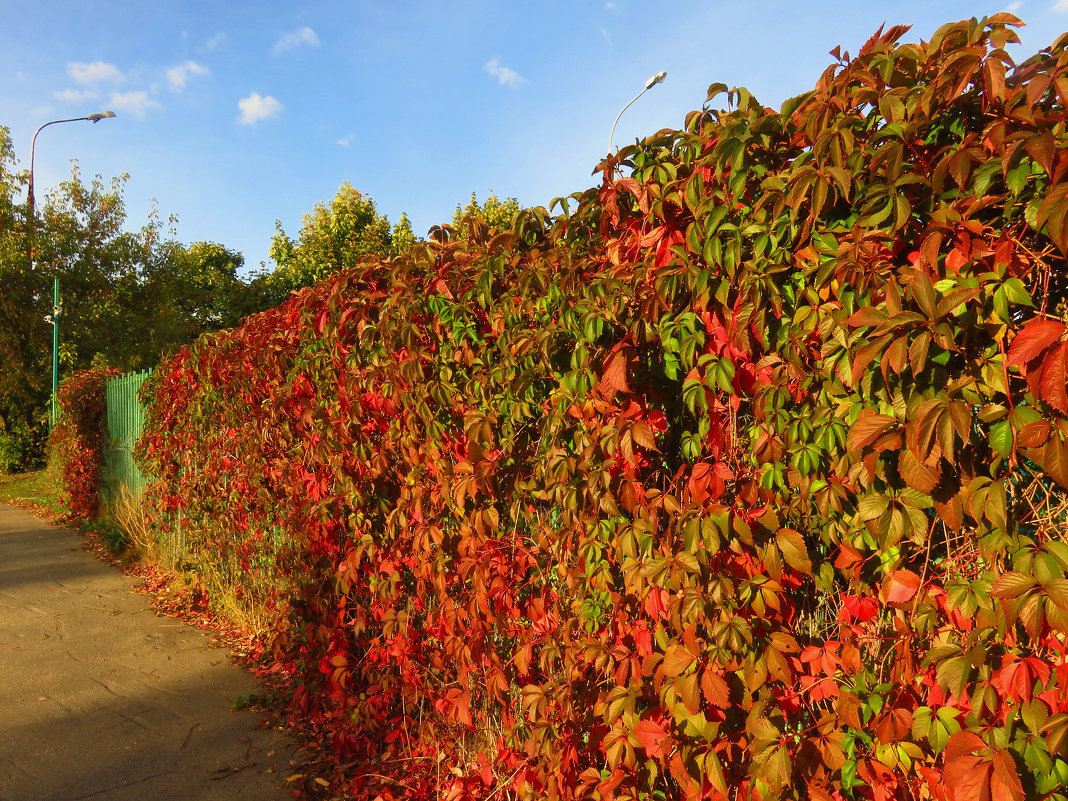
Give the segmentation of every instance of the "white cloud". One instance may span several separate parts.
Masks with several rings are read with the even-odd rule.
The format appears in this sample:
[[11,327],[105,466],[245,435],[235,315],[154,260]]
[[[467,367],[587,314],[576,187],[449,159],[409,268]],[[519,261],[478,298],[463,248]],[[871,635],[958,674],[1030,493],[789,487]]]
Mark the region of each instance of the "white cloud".
[[247,97],[239,100],[238,105],[241,112],[239,120],[243,125],[254,125],[261,120],[276,116],[281,112],[282,104],[271,96],[261,97],[257,92],[253,92]]
[[90,99],[96,99],[97,93],[91,89],[84,90],[80,90],[68,88],[64,90],[54,92],[52,97],[62,102],[77,102]]
[[1051,7],[1051,11],[1063,13],[1068,13],[1068,0],[1058,0]]
[[207,40],[201,49],[205,52],[213,52],[220,48],[221,46],[228,38],[226,33],[220,32]]
[[172,91],[181,91],[185,86],[190,75],[203,76],[210,75],[210,70],[206,67],[196,62],[190,60],[181,65],[166,70],[166,75],[168,83]]
[[355,138],[354,133],[350,133],[345,136],[337,140],[337,144],[341,146],[346,148],[350,147],[353,142]]
[[606,2],[604,6],[605,9],[611,11],[615,11],[617,8],[615,3],[610,1]]
[[505,66],[501,65],[498,58],[495,57],[485,64],[485,69],[490,75],[498,80],[500,84],[515,88],[526,81],[513,70]]
[[109,107],[127,112],[142,119],[148,109],[161,107],[159,103],[148,96],[146,91],[131,91],[124,93],[113,93],[109,102]]
[[315,46],[319,46],[319,40],[314,30],[308,27],[304,27],[283,35],[276,43],[272,51],[276,55],[280,53],[292,50],[303,45]]
[[1022,0],[1016,0],[1008,3],[1005,10],[1011,13],[1015,13],[1017,11],[1021,8],[1023,4]]
[[124,78],[122,72],[113,64],[100,61],[89,63],[69,62],[66,67],[67,72],[76,82],[91,85],[101,81],[121,82]]

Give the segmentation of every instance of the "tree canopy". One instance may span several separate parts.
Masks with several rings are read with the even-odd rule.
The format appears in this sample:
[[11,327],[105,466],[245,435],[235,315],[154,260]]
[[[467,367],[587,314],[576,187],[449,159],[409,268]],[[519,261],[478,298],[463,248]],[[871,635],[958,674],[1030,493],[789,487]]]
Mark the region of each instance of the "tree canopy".
[[379,214],[373,199],[344,182],[330,203],[317,203],[311,213],[304,216],[298,237],[294,241],[283,229],[280,222],[276,222],[277,232],[272,241],[270,256],[277,266],[263,278],[265,308],[284,301],[293,290],[312,285],[329,276],[355,265],[360,258],[368,256],[391,257],[404,252],[417,241],[409,221],[403,212],[398,223],[391,226],[387,216]]
[[0,301],[0,469],[9,470],[27,466],[40,457],[45,425],[43,415],[51,387],[51,361],[53,282],[59,279],[61,298],[59,363],[63,374],[95,365],[127,370],[151,367],[177,348],[205,332],[237,324],[242,315],[263,305],[249,298],[253,289],[239,277],[243,256],[216,243],[180,244],[154,211],[139,229],[129,229],[124,199],[125,174],[105,183],[99,175],[86,182],[75,163],[69,178],[38,201],[37,213],[31,218],[23,197],[29,174],[18,168],[8,129],[0,126],[0,283],[4,288]]

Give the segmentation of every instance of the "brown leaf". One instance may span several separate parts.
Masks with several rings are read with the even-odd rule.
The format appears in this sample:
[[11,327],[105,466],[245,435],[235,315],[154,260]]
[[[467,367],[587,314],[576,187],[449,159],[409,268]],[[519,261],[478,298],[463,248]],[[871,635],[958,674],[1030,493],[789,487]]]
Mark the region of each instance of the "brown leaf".
[[918,460],[910,449],[906,448],[899,451],[898,464],[899,471],[907,486],[924,494],[929,495],[938,484],[941,477],[941,461],[937,467],[931,467]]
[[875,413],[865,408],[848,433],[848,442],[850,450],[854,452],[861,451],[874,441],[888,428],[897,422],[893,417]]
[[1063,487],[1068,487],[1068,444],[1058,436],[1053,436],[1048,441],[1043,449],[1042,467],[1047,474]]

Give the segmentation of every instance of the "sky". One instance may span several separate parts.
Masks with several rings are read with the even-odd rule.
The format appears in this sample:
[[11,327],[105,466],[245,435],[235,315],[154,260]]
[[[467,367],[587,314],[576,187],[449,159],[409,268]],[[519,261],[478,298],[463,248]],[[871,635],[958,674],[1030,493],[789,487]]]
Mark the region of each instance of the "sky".
[[163,219],[176,215],[175,235],[181,242],[212,241],[244,254],[247,271],[271,265],[268,255],[277,220],[292,237],[317,202],[328,202],[346,181],[371,198],[392,223],[406,212],[417,235],[450,219],[457,205],[492,193],[534,207],[596,184],[591,174],[607,150],[613,120],[653,74],[664,69],[668,76],[627,109],[614,132],[616,148],[665,128],[681,128],[688,112],[703,106],[710,83],[745,86],[765,105],[774,106],[813,87],[836,45],[854,53],[883,23],[913,25],[906,41],[926,40],[943,23],[1010,10],[1028,24],[1010,53],[1019,62],[1068,31],[1068,0],[932,0],[747,0],[454,0],[448,3],[425,0],[226,0],[0,0],[0,125],[9,127],[20,166],[27,169],[34,130],[47,122],[112,109],[115,119],[49,126],[37,139],[34,174],[37,199],[68,176],[74,158],[84,177],[129,175],[125,192],[129,229],[143,226],[154,205]]

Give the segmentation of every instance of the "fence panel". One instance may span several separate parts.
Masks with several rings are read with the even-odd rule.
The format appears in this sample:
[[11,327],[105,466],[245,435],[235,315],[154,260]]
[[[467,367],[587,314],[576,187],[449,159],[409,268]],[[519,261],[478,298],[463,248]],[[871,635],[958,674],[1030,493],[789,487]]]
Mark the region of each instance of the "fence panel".
[[135,498],[139,497],[148,481],[132,458],[132,451],[140,436],[144,417],[144,410],[138,401],[138,392],[145,379],[151,374],[151,370],[130,373],[107,380],[105,385],[107,416],[107,435],[104,452],[104,462],[101,479],[101,496],[105,504],[112,505],[120,498],[124,489]]

